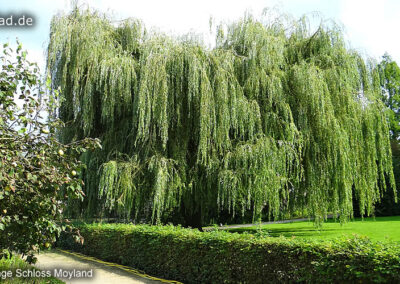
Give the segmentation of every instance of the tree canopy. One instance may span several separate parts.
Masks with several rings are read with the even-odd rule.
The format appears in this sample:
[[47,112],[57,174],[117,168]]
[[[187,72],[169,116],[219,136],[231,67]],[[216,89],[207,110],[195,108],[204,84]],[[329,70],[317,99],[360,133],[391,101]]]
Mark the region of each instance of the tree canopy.
[[83,173],[88,199],[77,208],[91,216],[106,209],[128,218],[142,216],[158,221],[177,212],[186,218],[208,221],[224,209],[232,215],[252,211],[256,217],[265,209],[271,217],[280,218],[283,213],[299,209],[321,221],[331,212],[339,215],[342,220],[352,216],[352,194],[354,190],[362,214],[371,214],[388,181],[393,184],[390,142],[383,104],[380,99],[380,79],[374,61],[363,59],[357,52],[347,48],[340,27],[323,22],[315,32],[310,28],[306,17],[296,21],[286,17],[256,19],[248,14],[235,23],[217,26],[215,48],[209,48],[195,35],[175,37],[145,28],[141,21],[132,19],[114,23],[105,15],[87,10],[75,9],[71,14],[54,16],[51,26],[47,66],[54,88],[61,88],[62,104],[58,115],[67,124],[60,137],[64,143],[85,137],[100,137],[104,148],[94,153],[85,153],[82,158],[88,169]]

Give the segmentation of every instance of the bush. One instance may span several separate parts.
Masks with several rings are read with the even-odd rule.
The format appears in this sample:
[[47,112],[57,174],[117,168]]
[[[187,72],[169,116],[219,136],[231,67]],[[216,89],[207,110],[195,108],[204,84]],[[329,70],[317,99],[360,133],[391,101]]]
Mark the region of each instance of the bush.
[[83,165],[79,159],[82,152],[99,147],[99,141],[95,139],[87,139],[67,144],[60,143],[58,134],[64,125],[57,117],[56,110],[59,101],[57,92],[44,93],[50,87],[40,80],[40,74],[37,65],[28,61],[26,57],[27,53],[22,50],[22,45],[18,43],[18,47],[15,51],[5,44],[0,47],[0,256],[10,252],[27,255],[26,259],[29,263],[36,261],[33,253],[50,246],[62,230],[68,229],[68,226],[59,226],[67,203],[76,198],[84,198],[83,183],[79,175]]
[[73,250],[105,260],[131,266],[163,278],[179,280],[188,283],[239,283],[298,282],[302,281],[319,282],[345,281],[370,282],[400,282],[400,245],[396,243],[373,242],[366,238],[357,238],[336,240],[331,242],[308,241],[284,238],[259,237],[246,234],[234,234],[222,231],[206,232],[170,226],[127,225],[117,224],[79,224],[81,234],[85,240],[83,245],[76,243],[68,234],[63,234],[57,244],[64,248]]

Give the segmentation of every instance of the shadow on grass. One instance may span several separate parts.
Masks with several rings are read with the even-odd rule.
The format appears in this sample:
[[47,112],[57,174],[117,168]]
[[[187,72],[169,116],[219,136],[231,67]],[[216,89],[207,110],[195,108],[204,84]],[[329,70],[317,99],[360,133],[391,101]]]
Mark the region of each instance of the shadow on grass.
[[[329,235],[332,233],[335,234],[336,232],[351,231],[351,229],[338,228],[338,229],[327,228],[327,229],[321,228],[323,229],[313,228],[299,228],[287,229],[289,228],[280,229],[262,228],[261,230],[264,232],[268,232],[269,235],[273,237],[285,236],[286,237],[298,236],[305,237],[319,235],[319,234],[324,235],[326,234]],[[254,234],[260,231],[256,228],[242,228],[240,229],[232,229],[228,232],[247,233]]]

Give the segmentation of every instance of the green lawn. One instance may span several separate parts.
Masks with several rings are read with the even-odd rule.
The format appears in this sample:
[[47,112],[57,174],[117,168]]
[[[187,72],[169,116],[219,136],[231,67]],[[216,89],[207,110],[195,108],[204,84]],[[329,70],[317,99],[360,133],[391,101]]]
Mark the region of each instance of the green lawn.
[[297,222],[281,224],[274,224],[244,228],[230,229],[229,232],[243,232],[256,233],[262,230],[263,234],[267,232],[271,236],[279,236],[314,239],[330,239],[344,236],[351,236],[355,234],[364,236],[368,236],[372,240],[378,240],[382,241],[386,240],[393,241],[400,241],[400,216],[393,216],[391,217],[387,217],[365,218],[362,220],[358,218],[342,225],[338,222],[331,220],[324,223],[321,228],[316,228],[313,222]]
[[30,270],[38,270],[38,269],[28,264],[18,257],[13,256],[12,258],[0,258],[0,283],[13,283],[44,284],[59,284],[66,283],[53,277],[45,278],[16,278],[16,277],[10,279],[5,276],[1,274],[11,270],[14,277],[18,268],[23,271]]

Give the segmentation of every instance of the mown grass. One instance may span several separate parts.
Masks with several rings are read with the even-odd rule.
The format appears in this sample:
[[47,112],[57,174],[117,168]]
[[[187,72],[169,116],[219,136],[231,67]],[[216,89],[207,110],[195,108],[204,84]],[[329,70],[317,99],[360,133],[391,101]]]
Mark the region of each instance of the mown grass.
[[371,240],[382,241],[400,241],[400,216],[393,216],[389,217],[363,218],[357,218],[344,224],[340,224],[339,221],[329,220],[323,224],[320,228],[316,227],[312,221],[297,222],[281,224],[273,224],[257,226],[242,228],[228,229],[229,232],[237,232],[241,233],[245,232],[252,233],[260,233],[267,234],[273,237],[282,236],[309,239],[331,239],[343,236],[351,236],[355,234],[361,236],[368,236]]
[[[38,269],[28,264],[19,257],[14,256],[10,258],[0,258],[0,273],[8,271],[12,271],[12,275],[15,276],[17,269],[25,270],[32,269],[38,270]],[[53,277],[45,278],[17,278],[17,277],[2,279],[0,274],[0,283],[18,283],[41,284],[59,284],[66,283]]]

